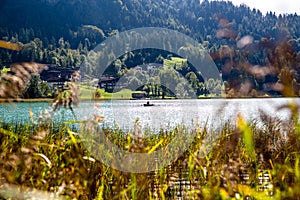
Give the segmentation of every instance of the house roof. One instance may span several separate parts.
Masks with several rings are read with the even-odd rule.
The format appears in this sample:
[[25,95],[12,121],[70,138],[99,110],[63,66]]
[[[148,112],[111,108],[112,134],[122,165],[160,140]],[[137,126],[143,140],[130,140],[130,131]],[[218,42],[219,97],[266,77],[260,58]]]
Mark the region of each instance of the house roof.
[[79,70],[79,67],[69,68],[60,67],[55,65],[49,65],[47,70],[43,70],[40,74],[41,80],[49,82],[63,82],[70,81],[71,76],[74,72]]
[[65,82],[70,80],[65,78],[59,77],[51,77],[45,81],[50,82]]
[[112,76],[102,76],[101,78],[100,76],[99,82],[112,82],[116,81],[116,78]]

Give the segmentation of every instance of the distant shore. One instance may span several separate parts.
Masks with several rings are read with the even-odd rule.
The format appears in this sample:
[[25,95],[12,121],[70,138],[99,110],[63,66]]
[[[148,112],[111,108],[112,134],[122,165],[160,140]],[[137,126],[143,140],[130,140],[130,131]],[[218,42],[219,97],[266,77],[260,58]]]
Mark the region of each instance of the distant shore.
[[[53,98],[33,98],[29,99],[23,98],[10,99],[6,99],[0,98],[0,103],[4,103],[23,102],[49,102],[53,101]],[[173,98],[157,99],[159,98],[151,99],[143,99],[125,98],[119,98],[107,97],[104,97],[100,98],[80,98],[80,101],[96,101],[115,100],[142,100],[140,101],[149,100],[163,100],[176,99],[180,100],[180,98]],[[208,97],[200,97],[196,99],[249,99],[254,98],[252,99],[271,98],[300,98],[298,97],[293,97],[269,96],[250,97],[212,97],[206,96]]]
[[20,102],[50,102],[54,99],[48,98],[39,98],[27,99],[23,98],[9,99],[4,99],[0,98],[0,103],[5,103]]

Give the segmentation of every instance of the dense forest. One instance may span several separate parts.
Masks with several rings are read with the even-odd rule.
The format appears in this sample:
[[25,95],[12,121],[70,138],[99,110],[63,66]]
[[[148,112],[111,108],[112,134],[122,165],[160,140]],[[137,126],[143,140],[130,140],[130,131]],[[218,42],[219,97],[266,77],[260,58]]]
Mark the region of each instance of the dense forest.
[[[222,75],[226,92],[230,96],[261,96],[265,94],[293,96],[298,96],[300,87],[299,67],[300,55],[300,17],[296,14],[283,15],[270,12],[264,15],[258,10],[249,8],[245,5],[235,6],[230,2],[225,1],[191,0],[182,1],[178,0],[129,0],[125,1],[119,0],[91,0],[87,1],[77,0],[2,0],[0,10],[0,39],[6,41],[17,43],[22,47],[20,51],[15,51],[0,49],[0,68],[9,67],[12,63],[19,62],[34,61],[39,63],[52,64],[63,67],[82,66],[82,70],[89,75],[93,75],[93,70],[85,68],[84,62],[89,53],[100,43],[109,37],[119,32],[141,27],[161,27],[175,30],[187,35],[196,40],[208,51]],[[156,62],[162,64],[177,56],[167,52],[151,49],[130,52],[117,59],[106,73],[117,78],[122,77],[129,69],[139,65]],[[188,63],[178,71],[188,80],[198,95],[207,95],[208,83],[214,87],[220,87],[220,83],[212,80],[206,84]]]

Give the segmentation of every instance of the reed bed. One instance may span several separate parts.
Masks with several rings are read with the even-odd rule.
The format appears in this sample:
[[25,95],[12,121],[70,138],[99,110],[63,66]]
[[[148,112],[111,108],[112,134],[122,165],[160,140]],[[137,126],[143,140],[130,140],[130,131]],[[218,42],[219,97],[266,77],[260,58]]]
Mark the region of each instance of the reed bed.
[[[80,134],[80,130],[71,124],[83,122],[71,122],[61,123],[47,122],[22,124],[18,123],[10,124],[0,123],[0,199],[20,199],[37,198],[41,195],[49,199],[300,199],[300,130],[297,115],[291,115],[290,121],[281,121],[261,112],[260,123],[254,122],[248,123],[240,115],[235,123],[229,122],[217,131],[210,132],[204,127],[189,129],[182,125],[172,130],[161,130],[159,134],[152,134],[148,131],[145,137],[137,139],[133,133],[126,133],[120,129],[98,128],[105,137],[125,150],[131,152],[148,152],[166,146],[177,133],[194,134],[194,139],[190,147],[171,164],[163,168],[147,173],[127,173],[116,170],[102,163],[93,157],[84,145]],[[207,153],[203,154],[203,144],[208,142],[213,146]],[[216,140],[207,141],[209,134],[219,135]],[[183,139],[177,143],[185,144]]]

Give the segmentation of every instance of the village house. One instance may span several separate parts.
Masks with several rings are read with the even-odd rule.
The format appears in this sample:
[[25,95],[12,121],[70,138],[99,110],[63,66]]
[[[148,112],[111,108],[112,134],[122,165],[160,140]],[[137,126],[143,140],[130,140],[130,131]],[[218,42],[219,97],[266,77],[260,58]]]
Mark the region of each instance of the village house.
[[64,84],[72,79],[71,78],[71,77],[74,72],[79,70],[80,68],[81,67],[67,68],[61,67],[54,65],[49,65],[47,70],[43,70],[40,74],[41,80],[44,81],[48,82],[48,83],[51,88],[55,88],[59,89],[63,88]]
[[98,87],[104,89],[105,89],[106,92],[113,92],[113,91],[115,88],[117,81],[117,79],[115,77],[111,76],[102,76],[99,78]]

